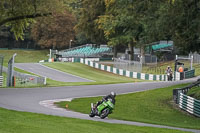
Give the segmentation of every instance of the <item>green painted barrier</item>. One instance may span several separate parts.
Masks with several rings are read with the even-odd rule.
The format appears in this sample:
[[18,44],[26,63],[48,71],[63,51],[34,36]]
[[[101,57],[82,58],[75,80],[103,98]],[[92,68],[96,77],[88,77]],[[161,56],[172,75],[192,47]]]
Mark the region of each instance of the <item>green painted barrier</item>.
[[[162,80],[166,81],[166,75],[159,75],[147,74],[135,72],[133,72],[121,69],[115,68],[111,66],[108,66],[93,62],[93,61],[86,60],[82,58],[77,58],[75,59],[74,57],[74,62],[79,62],[87,65],[91,67],[92,67],[106,71],[120,75],[132,78],[134,78],[148,80],[158,80],[162,81],[160,80],[164,81]],[[158,77],[160,78],[157,78]],[[162,78],[163,77],[165,78]]]
[[137,73],[137,79],[141,79],[141,73]]
[[178,103],[180,108],[188,112],[189,113],[190,113],[198,117],[200,117],[200,100],[195,99],[189,96],[182,94],[184,93],[179,93],[178,96]]
[[185,79],[191,78],[195,76],[195,69],[187,71],[184,72],[185,76]]
[[145,80],[149,80],[149,74],[145,74]]
[[133,78],[133,72],[130,72],[130,77]]

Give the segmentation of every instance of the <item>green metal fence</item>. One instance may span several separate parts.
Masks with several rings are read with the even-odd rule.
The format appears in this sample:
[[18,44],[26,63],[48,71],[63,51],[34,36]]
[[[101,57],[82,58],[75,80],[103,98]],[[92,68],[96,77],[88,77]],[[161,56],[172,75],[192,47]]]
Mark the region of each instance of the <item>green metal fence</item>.
[[198,100],[196,99],[186,95],[189,90],[193,87],[198,86],[200,85],[200,79],[197,80],[197,81],[185,87],[181,88],[173,89],[173,99],[178,106],[185,111],[198,117],[200,117],[200,100]]
[[185,76],[184,77],[185,79],[194,77],[195,75],[195,69],[187,71],[184,72]]
[[198,117],[200,117],[200,100],[197,100],[189,96],[182,94],[184,93],[179,93],[178,103],[180,108]]

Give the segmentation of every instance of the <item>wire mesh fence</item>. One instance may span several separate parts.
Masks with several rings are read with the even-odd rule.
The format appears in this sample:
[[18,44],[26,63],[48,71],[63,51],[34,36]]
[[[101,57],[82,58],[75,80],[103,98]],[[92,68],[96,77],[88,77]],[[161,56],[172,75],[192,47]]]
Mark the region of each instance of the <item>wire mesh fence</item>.
[[188,56],[193,56],[193,62],[199,64],[200,64],[200,53],[199,55],[196,51],[195,53],[192,53]]
[[181,63],[177,66],[177,72],[180,65],[181,66],[184,68],[184,71],[191,70],[193,69],[193,64],[194,60],[192,59],[194,59],[191,55],[187,56],[183,55],[176,55],[176,58],[177,62]]
[[[13,74],[15,82],[14,80],[14,82],[16,87],[20,87],[33,86],[41,86],[46,84],[46,78],[44,77],[40,77],[28,74],[26,74],[14,71]],[[3,67],[3,71],[7,73],[8,69],[9,68]]]
[[142,70],[143,73],[154,74],[166,74],[165,70],[166,72],[166,68],[165,68],[161,66],[150,66],[146,65],[144,66],[143,67],[143,72]]
[[142,63],[138,61],[132,61],[120,59],[114,58],[114,62],[113,66],[119,69],[128,70],[128,71],[137,72],[142,72]]

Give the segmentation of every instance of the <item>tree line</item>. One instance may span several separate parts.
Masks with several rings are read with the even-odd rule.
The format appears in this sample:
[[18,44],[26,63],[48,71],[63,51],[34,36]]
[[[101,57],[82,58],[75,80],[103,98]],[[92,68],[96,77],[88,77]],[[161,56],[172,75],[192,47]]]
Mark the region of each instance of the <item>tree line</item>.
[[2,0],[0,3],[0,27],[7,27],[14,34],[15,38],[23,40],[25,28],[29,30],[31,34],[30,36],[42,47],[47,48],[62,48],[67,47],[70,43],[70,39],[75,44],[93,43],[100,44],[108,44],[114,47],[114,48],[124,46],[129,48],[131,53],[133,54],[133,48],[138,47],[144,49],[145,45],[155,41],[164,40],[172,40],[177,48],[183,53],[188,53],[191,51],[200,51],[200,0],[14,0]]

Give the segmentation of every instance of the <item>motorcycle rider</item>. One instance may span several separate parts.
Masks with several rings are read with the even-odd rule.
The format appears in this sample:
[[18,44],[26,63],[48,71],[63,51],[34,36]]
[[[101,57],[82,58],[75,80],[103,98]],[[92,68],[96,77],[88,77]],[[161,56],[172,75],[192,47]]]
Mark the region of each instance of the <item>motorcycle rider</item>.
[[114,105],[116,100],[115,99],[116,93],[114,92],[112,92],[108,95],[103,97],[102,100],[97,102],[96,107],[97,107],[102,103],[105,101],[108,101],[106,100],[111,99],[111,101]]
[[172,77],[173,79],[172,74],[172,70],[170,66],[168,66],[166,70],[167,76],[168,77],[168,81],[172,81]]

